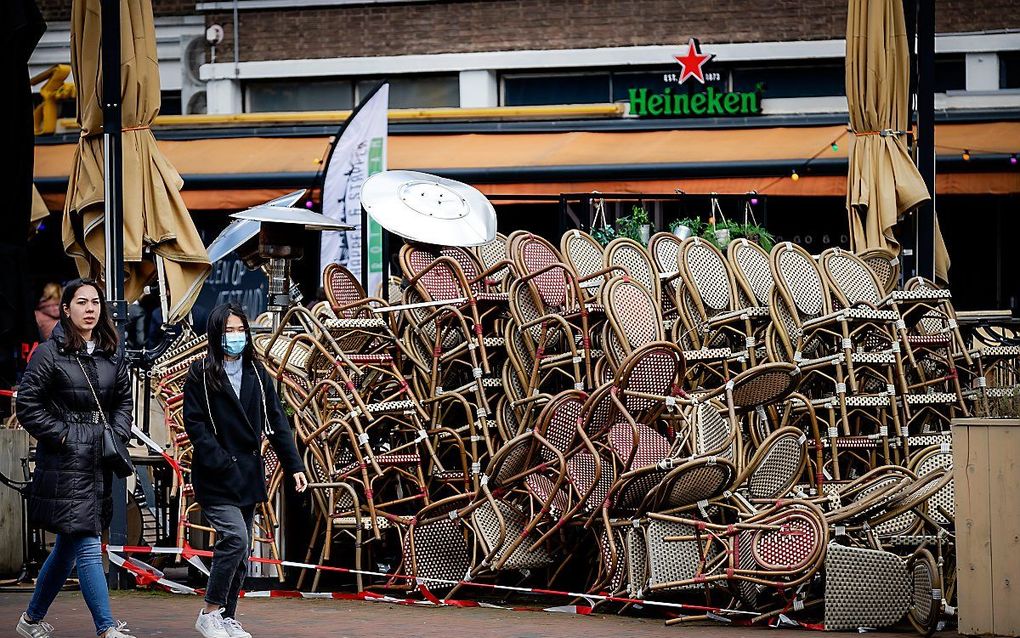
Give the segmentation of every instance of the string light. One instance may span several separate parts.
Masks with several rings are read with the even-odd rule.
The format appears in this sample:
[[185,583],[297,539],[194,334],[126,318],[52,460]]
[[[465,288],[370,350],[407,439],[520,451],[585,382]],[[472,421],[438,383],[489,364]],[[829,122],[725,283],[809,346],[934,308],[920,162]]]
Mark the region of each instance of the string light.
[[1010,164],[1014,166],[1018,164],[1018,158],[1016,154],[1011,154],[1009,161],[1010,161]]
[[796,182],[800,179],[800,177],[796,170],[797,169],[793,169],[791,176],[791,179]]
[[965,161],[969,161],[971,158],[970,151],[965,149],[962,154],[962,159]]
[[838,152],[839,148],[839,146],[837,142],[833,141],[831,144],[831,150],[834,152]]
[[314,201],[310,199],[305,202],[305,207],[308,209],[312,209],[314,206]]

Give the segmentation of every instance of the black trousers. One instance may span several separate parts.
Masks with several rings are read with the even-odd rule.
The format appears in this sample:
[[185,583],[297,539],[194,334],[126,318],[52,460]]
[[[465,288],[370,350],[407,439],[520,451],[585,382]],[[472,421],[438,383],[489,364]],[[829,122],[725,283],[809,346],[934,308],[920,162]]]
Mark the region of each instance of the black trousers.
[[253,538],[252,528],[255,505],[240,507],[229,505],[211,505],[202,509],[211,526],[216,530],[217,536],[205,597],[206,603],[218,605],[224,608],[223,616],[229,618],[235,617],[237,601],[246,574]]

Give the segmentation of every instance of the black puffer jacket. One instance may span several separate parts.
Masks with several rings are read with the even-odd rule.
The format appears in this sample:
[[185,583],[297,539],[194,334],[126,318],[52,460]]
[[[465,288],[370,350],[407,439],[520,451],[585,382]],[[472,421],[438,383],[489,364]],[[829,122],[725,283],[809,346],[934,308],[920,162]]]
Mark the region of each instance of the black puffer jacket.
[[32,522],[54,533],[100,535],[109,524],[112,515],[111,472],[101,467],[102,425],[97,417],[96,402],[83,374],[78,358],[90,378],[109,422],[125,442],[130,435],[132,412],[131,389],[127,367],[119,355],[109,356],[97,350],[91,356],[84,350],[76,353],[64,350],[61,336],[56,334],[36,349],[19,386],[16,406],[19,423],[37,440],[36,463],[30,490],[28,513]]

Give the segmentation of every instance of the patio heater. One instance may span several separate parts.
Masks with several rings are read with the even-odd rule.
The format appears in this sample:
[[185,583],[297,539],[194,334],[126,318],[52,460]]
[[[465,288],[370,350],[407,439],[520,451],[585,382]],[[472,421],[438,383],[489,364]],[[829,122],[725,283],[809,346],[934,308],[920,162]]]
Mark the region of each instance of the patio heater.
[[248,268],[255,269],[265,265],[269,284],[268,289],[267,309],[274,314],[274,330],[278,325],[280,317],[294,301],[293,286],[290,275],[292,260],[303,257],[304,231],[332,231],[351,230],[351,226],[340,223],[326,216],[306,210],[290,207],[303,196],[304,191],[297,191],[258,206],[230,215],[234,220],[207,248],[211,263],[215,263],[235,250]]
[[234,214],[230,217],[238,220],[258,222],[260,226],[258,240],[258,257],[268,263],[268,310],[274,314],[273,328],[278,327],[281,314],[291,305],[290,281],[291,261],[303,257],[303,231],[331,231],[352,230],[352,226],[342,224],[324,215],[300,209],[264,205]]

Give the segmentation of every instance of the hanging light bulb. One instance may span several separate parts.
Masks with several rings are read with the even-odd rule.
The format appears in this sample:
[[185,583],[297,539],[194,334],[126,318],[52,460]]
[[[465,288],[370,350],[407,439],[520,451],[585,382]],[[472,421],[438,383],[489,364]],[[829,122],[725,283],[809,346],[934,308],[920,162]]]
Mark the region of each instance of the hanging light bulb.
[[791,176],[791,179],[796,182],[800,179],[800,177],[796,170],[797,169],[793,169]]
[[1018,158],[1016,154],[1012,154],[1009,159],[1010,163],[1010,164],[1014,166],[1018,164]]
[[831,150],[834,152],[838,152],[839,148],[839,147],[838,143],[834,141],[831,145]]
[[310,199],[305,202],[305,205],[307,209],[312,209],[314,206],[314,201]]
[[965,161],[969,161],[971,158],[971,154],[970,156],[969,150],[964,150],[962,154],[962,159]]

